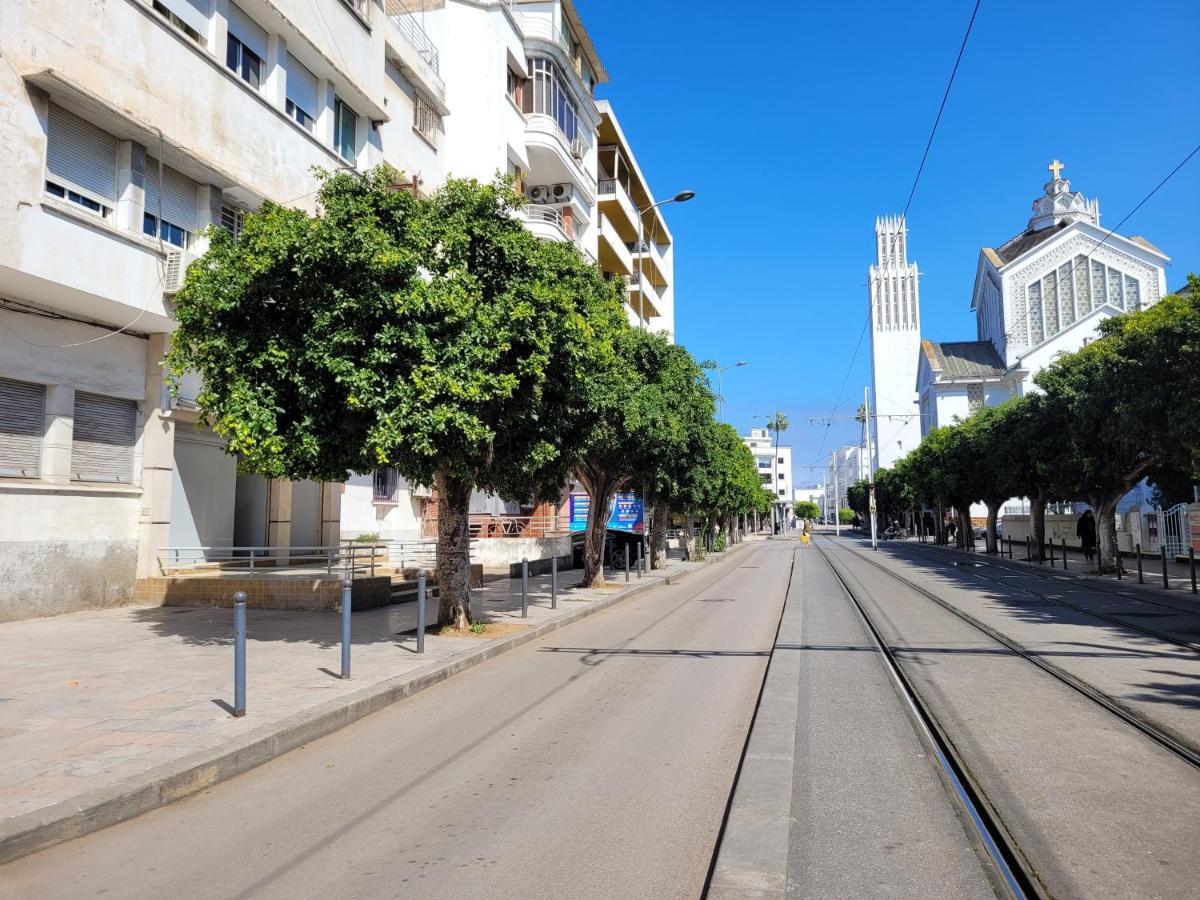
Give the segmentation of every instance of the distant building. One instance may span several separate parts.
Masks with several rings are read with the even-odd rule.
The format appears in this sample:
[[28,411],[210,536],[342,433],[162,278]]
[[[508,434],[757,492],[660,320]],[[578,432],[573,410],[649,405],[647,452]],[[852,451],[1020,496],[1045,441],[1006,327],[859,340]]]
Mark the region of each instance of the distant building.
[[775,436],[766,428],[752,428],[749,436],[742,436],[742,441],[754,454],[762,485],[773,492],[777,498],[777,506],[784,508],[789,507],[793,493],[791,448],[786,446],[775,447]]
[[867,478],[867,458],[861,447],[847,445],[832,452],[829,466],[826,473],[826,494],[830,506],[834,508],[848,508],[848,491],[851,485]]

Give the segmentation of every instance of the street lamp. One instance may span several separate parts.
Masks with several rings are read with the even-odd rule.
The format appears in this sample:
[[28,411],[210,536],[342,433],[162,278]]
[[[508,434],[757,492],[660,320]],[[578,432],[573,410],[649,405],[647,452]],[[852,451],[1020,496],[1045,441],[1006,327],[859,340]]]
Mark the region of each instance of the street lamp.
[[724,422],[724,407],[725,403],[723,394],[722,377],[723,372],[739,367],[743,367],[747,365],[747,361],[739,361],[734,364],[722,367],[718,365],[716,370],[718,378],[718,395],[720,407],[719,420]]
[[679,192],[672,197],[638,209],[638,240],[636,245],[638,256],[638,271],[639,279],[638,283],[639,303],[638,311],[639,327],[644,329],[648,328],[648,321],[644,314],[646,290],[644,256],[644,215],[657,207],[672,203],[681,203],[689,201],[695,197],[695,192],[690,190],[684,190]]

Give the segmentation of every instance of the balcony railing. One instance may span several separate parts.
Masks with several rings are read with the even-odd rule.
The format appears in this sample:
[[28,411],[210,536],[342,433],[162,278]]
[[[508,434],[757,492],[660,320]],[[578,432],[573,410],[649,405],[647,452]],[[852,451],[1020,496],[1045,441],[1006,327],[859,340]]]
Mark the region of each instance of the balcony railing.
[[[569,534],[570,517],[555,514],[538,516],[511,516],[471,513],[468,518],[469,539],[524,538],[553,536]],[[423,527],[425,535],[437,535],[437,517],[429,517],[424,520]]]
[[598,181],[598,195],[616,195],[616,178],[600,178]]
[[388,16],[404,37],[409,42],[435,73],[440,75],[439,66],[439,49],[420,26],[415,15],[399,0],[385,0],[385,9]]
[[530,222],[551,224],[557,227],[567,237],[572,236],[560,209],[553,207],[535,204],[528,204],[524,208],[525,219]]

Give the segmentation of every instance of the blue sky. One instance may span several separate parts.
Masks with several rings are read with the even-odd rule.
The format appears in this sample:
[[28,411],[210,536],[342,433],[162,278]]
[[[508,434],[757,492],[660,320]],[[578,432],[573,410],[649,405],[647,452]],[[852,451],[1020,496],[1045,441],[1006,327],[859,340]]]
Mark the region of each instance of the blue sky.
[[[576,0],[612,81],[599,92],[611,100],[654,191],[661,198],[685,187],[698,191],[695,201],[666,210],[676,240],[677,336],[698,358],[750,364],[725,375],[726,418],[744,431],[753,416],[782,409],[793,423],[783,440],[794,447],[797,466],[813,462],[820,448],[859,440],[854,422],[835,424],[827,435],[807,419],[830,414],[866,316],[865,270],[873,260],[873,219],[902,208],[971,10],[972,0],[730,4]],[[970,293],[980,245],[997,245],[1024,228],[1053,157],[1063,161],[1073,189],[1100,199],[1101,224],[1111,228],[1200,141],[1200,4],[1194,0],[1150,0],[1137,4],[1107,0],[984,0],[909,215],[909,257],[920,263],[923,332],[931,339],[975,339]],[[1174,288],[1200,267],[1200,159],[1198,155],[1120,230],[1146,236],[1172,258],[1167,281]],[[852,414],[869,376],[869,335],[851,371],[841,414]]]

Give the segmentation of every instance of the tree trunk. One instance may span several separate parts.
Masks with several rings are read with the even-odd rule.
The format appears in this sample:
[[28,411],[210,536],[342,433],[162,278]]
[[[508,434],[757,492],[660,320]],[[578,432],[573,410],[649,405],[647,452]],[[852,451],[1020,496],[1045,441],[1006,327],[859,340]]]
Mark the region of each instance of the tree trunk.
[[1117,505],[1127,491],[1121,491],[1112,495],[1098,494],[1089,496],[1088,500],[1096,515],[1097,523],[1097,550],[1096,571],[1100,573],[1107,572],[1115,572],[1117,567],[1117,539],[1115,523],[1115,513]]
[[997,522],[1000,506],[1004,500],[987,502],[986,539],[986,552],[994,556],[998,551]]
[[469,556],[470,548],[469,509],[472,486],[470,481],[450,476],[440,468],[435,474],[435,483],[438,493],[438,530],[437,567],[439,602],[438,628],[468,629],[471,623],[470,610]]
[[664,567],[667,554],[667,542],[666,535],[668,528],[670,516],[669,506],[664,502],[659,502],[654,505],[654,511],[650,536],[650,557],[649,561],[651,569],[659,569]]
[[689,561],[694,559],[696,550],[696,543],[694,535],[694,518],[690,511],[684,518],[683,539],[683,543],[684,559]]
[[612,498],[627,480],[615,476],[586,461],[579,466],[576,475],[581,485],[590,496],[590,504],[583,556],[584,570],[582,584],[587,587],[599,587],[604,585],[603,553],[605,544],[607,519]]
[[1039,491],[1031,498],[1030,517],[1031,538],[1034,546],[1034,558],[1039,561],[1045,561],[1044,545],[1045,537],[1045,513],[1046,501],[1044,493]]
[[960,549],[969,549],[974,550],[974,539],[973,528],[971,522],[969,505],[957,507],[958,529],[959,534],[958,545]]

